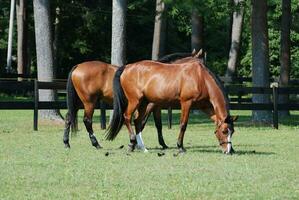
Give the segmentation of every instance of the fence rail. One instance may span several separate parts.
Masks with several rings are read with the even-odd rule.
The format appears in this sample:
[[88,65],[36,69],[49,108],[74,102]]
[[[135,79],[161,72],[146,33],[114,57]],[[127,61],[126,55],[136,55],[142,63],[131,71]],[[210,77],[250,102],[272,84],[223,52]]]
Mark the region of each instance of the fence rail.
[[[248,87],[232,85],[227,85],[225,89],[229,96],[239,96],[237,97],[230,97],[230,106],[231,110],[269,110],[273,112],[273,124],[274,128],[278,128],[278,110],[299,110],[299,101],[291,102],[287,104],[278,104],[278,95],[281,94],[295,94],[299,95],[299,87],[293,87],[279,88],[275,87],[271,88],[255,87]],[[23,91],[25,90],[33,92],[33,97],[31,100],[7,101],[0,101],[0,109],[10,109],[15,110],[19,109],[34,110],[34,130],[38,130],[38,110],[47,109],[67,109],[66,101],[61,100],[59,101],[49,102],[39,101],[39,90],[44,89],[51,89],[65,91],[66,89],[66,82],[61,81],[51,82],[41,82],[36,80],[32,81],[6,81],[8,80],[0,81],[0,90],[19,91]],[[254,103],[251,98],[248,98],[248,96],[253,94],[268,94],[272,96],[272,102],[266,103]],[[101,126],[104,130],[106,127],[106,109],[112,109],[111,105],[108,105],[100,101],[96,108],[101,108]],[[179,107],[174,107],[170,108],[166,107],[162,109],[168,109],[168,126],[170,129],[172,122],[171,109],[179,109]]]

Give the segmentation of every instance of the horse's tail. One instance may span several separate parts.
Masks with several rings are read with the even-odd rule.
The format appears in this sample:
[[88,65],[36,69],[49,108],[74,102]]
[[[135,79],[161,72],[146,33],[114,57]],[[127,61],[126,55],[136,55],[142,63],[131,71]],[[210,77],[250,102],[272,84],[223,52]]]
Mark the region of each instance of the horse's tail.
[[67,110],[68,108],[67,118],[70,124],[71,130],[72,133],[76,133],[78,129],[77,116],[78,111],[79,107],[79,101],[80,101],[77,93],[74,87],[72,80],[72,74],[74,70],[77,66],[73,67],[73,68],[69,74],[67,82]]
[[122,74],[125,68],[125,66],[121,66],[116,72],[113,81],[113,91],[114,95],[113,100],[113,114],[112,119],[107,131],[106,138],[108,140],[114,140],[117,135],[122,127],[122,126],[124,122],[124,112],[128,104],[127,99],[122,88],[120,81],[121,74]]

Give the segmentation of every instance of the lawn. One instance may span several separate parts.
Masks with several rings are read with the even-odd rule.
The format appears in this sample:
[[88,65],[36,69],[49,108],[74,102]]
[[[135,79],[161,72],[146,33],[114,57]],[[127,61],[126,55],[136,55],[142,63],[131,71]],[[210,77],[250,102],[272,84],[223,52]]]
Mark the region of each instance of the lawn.
[[[174,124],[172,130],[167,128],[164,114],[164,135],[166,143],[170,146],[163,157],[156,155],[162,151],[158,146],[157,135],[151,119],[142,134],[149,153],[137,152],[127,155],[126,149],[128,142],[128,132],[124,127],[114,142],[104,141],[104,131],[99,128],[99,116],[95,118],[94,128],[97,136],[104,148],[98,151],[91,146],[82,122],[82,113],[80,113],[79,134],[71,139],[71,150],[65,150],[62,142],[63,124],[40,121],[38,132],[34,132],[32,127],[33,111],[12,111],[0,110],[0,199],[145,199],[299,199],[299,112],[294,113],[292,117],[284,119],[277,130],[264,126],[253,126],[250,122],[250,112],[232,112],[240,115],[239,121],[235,126],[235,133],[233,139],[233,143],[236,154],[230,156],[222,154],[213,132],[215,127],[205,116],[192,114],[185,137],[185,145],[188,151],[183,155],[173,156],[177,151],[175,144],[178,133],[178,114],[174,113]],[[122,149],[118,149],[122,145],[126,146]],[[109,152],[108,156],[104,155]]]

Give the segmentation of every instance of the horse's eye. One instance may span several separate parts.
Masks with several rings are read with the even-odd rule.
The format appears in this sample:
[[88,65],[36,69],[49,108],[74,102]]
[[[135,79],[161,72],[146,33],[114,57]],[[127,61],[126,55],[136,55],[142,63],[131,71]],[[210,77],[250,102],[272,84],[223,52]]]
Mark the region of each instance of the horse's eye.
[[228,130],[227,129],[223,129],[222,132],[223,134],[227,135],[228,134]]

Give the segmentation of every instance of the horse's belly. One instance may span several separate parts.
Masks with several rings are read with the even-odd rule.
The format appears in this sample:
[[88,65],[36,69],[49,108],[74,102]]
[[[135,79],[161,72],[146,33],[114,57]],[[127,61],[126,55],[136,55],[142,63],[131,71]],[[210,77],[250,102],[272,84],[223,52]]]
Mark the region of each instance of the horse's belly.
[[150,102],[152,102],[156,104],[163,105],[171,104],[179,102],[180,96],[179,97],[179,92],[176,90],[169,90],[171,89],[166,90],[160,89],[155,89],[157,90],[145,91],[144,94],[145,98]]

